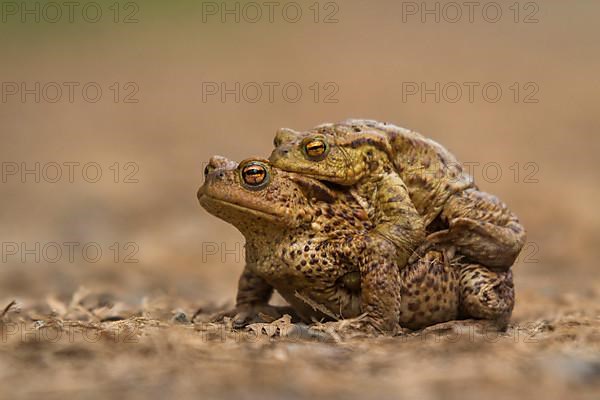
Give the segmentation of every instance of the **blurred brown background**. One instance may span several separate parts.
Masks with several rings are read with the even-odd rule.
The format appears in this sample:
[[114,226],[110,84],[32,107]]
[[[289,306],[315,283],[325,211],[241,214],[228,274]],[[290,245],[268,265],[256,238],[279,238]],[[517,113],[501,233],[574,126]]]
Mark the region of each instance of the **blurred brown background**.
[[[538,19],[537,23],[515,23],[516,11],[502,2],[502,19],[493,24],[495,8],[475,7],[472,24],[466,7],[457,23],[455,9],[438,5],[439,14],[424,14],[421,3],[353,2],[319,4],[318,24],[311,3],[301,3],[302,18],[293,24],[295,8],[275,7],[271,24],[266,6],[262,6],[263,17],[254,24],[255,10],[237,2],[240,22],[235,24],[236,14],[220,16],[221,8],[235,10],[236,3],[143,3],[134,8],[121,2],[119,19],[139,20],[135,23],[115,23],[110,3],[99,3],[104,14],[98,23],[87,23],[83,17],[94,18],[93,9],[76,8],[72,25],[66,12],[58,23],[45,22],[55,15],[40,2],[40,23],[33,23],[35,15],[4,14],[1,73],[5,100],[0,106],[0,157],[6,170],[1,189],[2,242],[20,243],[16,255],[8,255],[1,266],[2,297],[38,295],[54,291],[69,293],[81,284],[91,287],[114,285],[133,297],[150,291],[165,291],[190,298],[231,299],[244,258],[222,252],[243,241],[239,232],[200,209],[194,194],[202,179],[203,163],[215,153],[239,160],[252,155],[269,156],[275,129],[285,126],[300,129],[349,117],[363,117],[388,121],[420,131],[447,146],[462,162],[472,162],[476,181],[484,189],[501,197],[518,213],[528,230],[532,262],[515,266],[517,285],[558,291],[597,279],[596,264],[599,255],[595,236],[600,220],[597,209],[600,141],[598,116],[600,51],[596,18],[600,5],[592,1],[564,2],[547,0],[536,9],[520,3],[519,21]],[[64,253],[57,263],[44,262],[54,256],[21,259],[25,242],[29,249],[51,243],[78,242],[77,256],[86,242],[99,243],[104,253],[98,263],[70,262]],[[110,244],[138,243],[137,264],[114,262]],[[99,163],[103,175],[97,183],[88,183],[82,176],[84,163]],[[84,99],[83,86],[92,81],[102,89],[102,96],[96,104]],[[502,88],[502,98],[494,103],[485,99],[482,87],[487,84]],[[298,102],[285,101],[283,88],[287,83],[303,89]],[[40,82],[40,103],[35,103],[35,94],[11,93],[13,82],[35,92],[35,82]],[[410,94],[414,84],[433,91],[439,81],[438,103],[433,95]],[[221,83],[234,90],[239,81],[238,104],[233,93],[221,98]],[[53,184],[52,161],[61,165],[63,177]],[[39,162],[40,184],[33,174],[20,176],[25,168],[34,169]],[[64,82],[76,82],[72,104]],[[73,183],[68,182],[68,162],[75,162]],[[476,82],[472,103],[465,82]],[[55,104],[56,91],[49,83],[61,85],[63,92]],[[262,97],[254,103],[256,84],[262,88]],[[453,81],[462,87],[462,95],[454,103],[457,93]],[[115,163],[119,163],[119,183],[114,183]],[[11,176],[8,163],[17,163],[18,170]],[[138,183],[123,183],[129,172]],[[116,81],[120,91],[117,104],[113,85]],[[266,82],[273,82],[273,103]],[[520,92],[515,103],[515,81]],[[292,86],[288,98],[296,97]],[[94,180],[94,167],[87,172]],[[93,86],[87,93],[95,98]],[[434,1],[426,9],[435,10]]]
[[[104,14],[97,24],[86,21],[77,7],[71,24],[65,8],[58,23],[48,22],[55,14],[40,1],[40,23],[3,3],[0,74],[3,93],[0,109],[0,159],[3,164],[0,205],[3,258],[0,268],[0,299],[5,303],[16,297],[24,305],[49,295],[67,298],[80,286],[113,293],[133,304],[146,296],[163,294],[189,302],[232,302],[243,261],[240,245],[244,239],[234,228],[208,214],[197,203],[195,192],[201,183],[204,164],[214,153],[238,160],[254,155],[269,156],[275,130],[283,126],[299,129],[351,117],[386,120],[421,132],[445,145],[463,162],[476,163],[474,177],[481,188],[499,196],[519,215],[528,232],[528,249],[514,268],[518,297],[514,318],[519,322],[533,312],[525,299],[539,299],[534,312],[545,312],[544,302],[568,292],[583,293],[597,290],[600,179],[598,106],[600,98],[600,33],[597,21],[600,3],[591,0],[527,2],[497,2],[503,14],[495,24],[496,8],[475,7],[472,23],[465,7],[456,23],[456,9],[444,2],[437,3],[439,15],[421,15],[422,8],[435,9],[437,2],[357,1],[318,3],[298,2],[303,17],[292,23],[297,7],[283,11],[286,2],[278,3],[270,23],[267,7],[261,2],[262,16],[254,24],[256,9],[238,2],[118,2],[118,16],[108,1],[95,2]],[[23,249],[55,243],[78,242],[73,262],[64,254],[53,264],[42,253],[39,263]],[[103,174],[97,183],[88,183],[80,174],[85,163],[98,163]],[[98,262],[88,262],[80,255],[83,244],[96,243],[104,251]],[[53,184],[41,173],[53,163],[63,164],[62,179]],[[82,87],[91,82],[103,92],[96,103],[84,98]],[[405,92],[424,83],[430,90],[440,83],[439,97]],[[290,85],[303,89],[298,102],[286,101],[282,88]],[[485,85],[502,89],[502,97],[494,103],[481,92]],[[221,98],[221,83],[233,88],[240,82],[239,103],[233,93]],[[236,8],[240,9],[240,21],[218,14],[223,7]],[[40,183],[31,175],[21,176],[23,165],[33,169],[40,162]],[[68,162],[78,162],[72,184],[66,175]],[[23,94],[21,84],[34,91],[40,81],[39,104],[33,94]],[[69,101],[65,82],[76,82],[73,103]],[[54,104],[55,88],[53,81],[63,88],[62,96]],[[472,102],[464,82],[476,82]],[[266,82],[274,82],[274,100],[270,102]],[[137,263],[125,262],[124,256],[134,249]],[[255,103],[255,82],[262,90],[262,97]],[[116,260],[110,247],[116,242],[120,250]],[[455,84],[464,90],[456,102]],[[123,182],[131,172],[136,182]],[[120,175],[115,183],[115,162]]]

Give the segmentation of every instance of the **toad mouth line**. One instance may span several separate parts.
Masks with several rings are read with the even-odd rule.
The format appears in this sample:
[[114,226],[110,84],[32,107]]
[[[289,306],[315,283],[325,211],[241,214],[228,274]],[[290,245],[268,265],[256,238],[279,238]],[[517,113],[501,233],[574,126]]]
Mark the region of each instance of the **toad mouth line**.
[[241,211],[246,212],[254,213],[256,214],[260,214],[269,218],[279,218],[280,216],[279,214],[271,213],[253,208],[246,207],[235,203],[220,199],[204,194],[198,199],[202,202],[204,200],[215,203],[216,204],[220,204],[226,207],[234,208]]

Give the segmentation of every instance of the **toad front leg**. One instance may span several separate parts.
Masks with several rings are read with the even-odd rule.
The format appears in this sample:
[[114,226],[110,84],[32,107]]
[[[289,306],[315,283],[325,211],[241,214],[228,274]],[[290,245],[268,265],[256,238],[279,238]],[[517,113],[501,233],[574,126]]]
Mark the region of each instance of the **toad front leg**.
[[273,292],[273,287],[269,285],[266,281],[253,272],[251,266],[246,265],[238,283],[238,292],[236,298],[236,305],[234,309],[219,314],[212,319],[219,320],[225,317],[232,317],[234,328],[240,328],[248,324],[256,322],[265,322],[260,319],[260,314],[264,314],[274,319],[279,318],[285,314],[296,316],[291,307],[280,307],[272,306],[268,304]]
[[411,201],[406,185],[397,173],[393,172],[383,174],[381,179],[377,181],[373,191],[371,204],[375,204],[373,221],[376,225],[373,234],[381,236],[396,246],[396,256],[397,264],[400,268],[404,267],[413,251],[423,240],[425,236],[425,231],[422,218]]
[[395,261],[396,247],[386,240],[379,238],[373,238],[369,236],[361,236],[353,240],[342,250],[346,254],[356,254],[355,259],[350,261],[358,265],[361,279],[361,309],[366,315],[362,322],[364,330],[390,334],[399,331],[400,297],[401,286],[399,269]]
[[[491,267],[506,270],[514,263],[525,242],[525,231],[518,219],[497,197],[475,189],[468,189],[449,198],[440,216],[442,221],[448,224],[448,229],[431,234],[415,254],[422,255],[430,248],[453,248],[458,252],[475,262]],[[411,260],[415,259],[414,255]]]

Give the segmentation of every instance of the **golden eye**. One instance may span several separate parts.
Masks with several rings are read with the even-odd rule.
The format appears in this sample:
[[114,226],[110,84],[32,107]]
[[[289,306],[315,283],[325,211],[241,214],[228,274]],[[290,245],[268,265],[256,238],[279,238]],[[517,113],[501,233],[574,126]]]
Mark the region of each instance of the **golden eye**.
[[304,149],[307,156],[314,159],[318,159],[324,157],[328,151],[328,147],[327,143],[323,140],[319,139],[314,139],[309,141],[304,145]]
[[260,187],[268,182],[268,172],[267,167],[263,164],[259,162],[250,162],[241,168],[241,175],[244,182],[247,185],[255,188]]

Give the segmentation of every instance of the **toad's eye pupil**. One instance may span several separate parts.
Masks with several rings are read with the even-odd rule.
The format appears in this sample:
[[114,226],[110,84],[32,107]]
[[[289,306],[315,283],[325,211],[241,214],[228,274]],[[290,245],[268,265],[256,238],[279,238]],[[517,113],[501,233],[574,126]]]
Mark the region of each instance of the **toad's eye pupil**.
[[204,174],[205,176],[209,174],[210,170],[209,166],[207,165],[204,169]]
[[251,165],[244,168],[242,172],[243,177],[245,182],[250,185],[258,185],[264,182],[266,175],[266,171],[264,167],[257,165]]
[[322,155],[325,152],[326,148],[324,141],[316,140],[308,143],[305,145],[306,153],[310,156],[318,156]]

